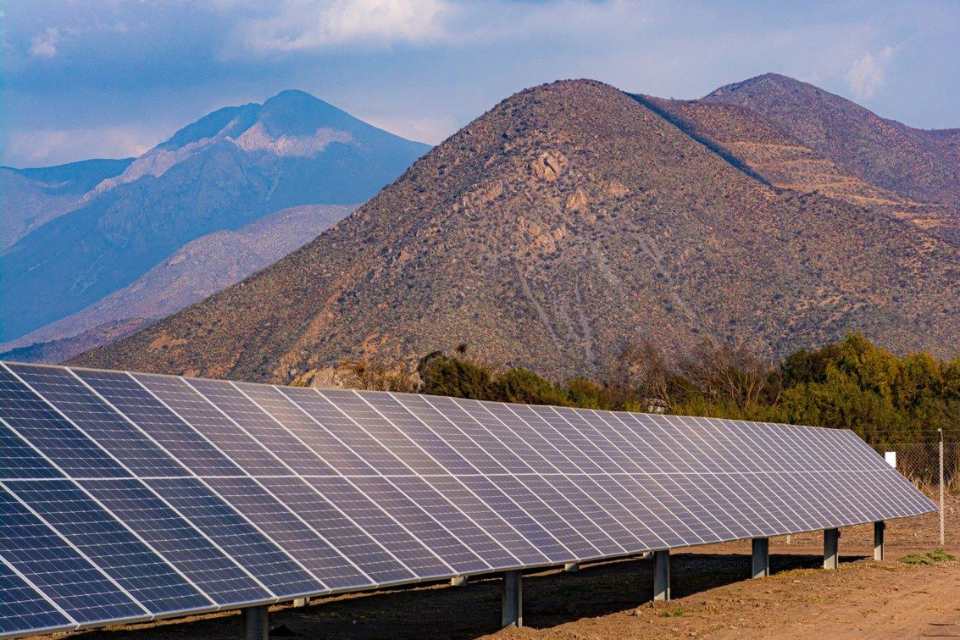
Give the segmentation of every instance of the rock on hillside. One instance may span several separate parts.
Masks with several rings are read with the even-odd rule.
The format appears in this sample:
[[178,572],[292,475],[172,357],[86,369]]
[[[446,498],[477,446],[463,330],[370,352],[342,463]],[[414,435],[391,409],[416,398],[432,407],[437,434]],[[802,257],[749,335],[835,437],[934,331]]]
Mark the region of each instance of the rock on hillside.
[[771,187],[736,161],[709,148],[639,101],[609,86],[591,81],[562,81],[521,92],[500,103],[419,160],[404,176],[331,230],[257,275],[109,347],[79,356],[78,364],[260,380],[288,381],[305,370],[323,367],[346,357],[399,361],[468,342],[473,353],[496,365],[525,365],[550,376],[601,375],[618,366],[619,355],[631,341],[650,339],[668,349],[683,349],[705,338],[749,342],[776,354],[834,339],[853,329],[897,350],[924,348],[954,354],[960,334],[959,250],[902,221],[841,200]]

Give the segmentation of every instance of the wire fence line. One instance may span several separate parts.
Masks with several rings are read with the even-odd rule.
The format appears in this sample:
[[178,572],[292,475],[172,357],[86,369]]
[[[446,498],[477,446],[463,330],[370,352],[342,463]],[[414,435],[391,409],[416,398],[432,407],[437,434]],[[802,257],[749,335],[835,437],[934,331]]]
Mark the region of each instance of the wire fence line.
[[[939,489],[940,475],[939,442],[914,442],[912,443],[898,443],[877,447],[879,453],[895,452],[896,456],[896,468],[905,476],[924,489]],[[943,467],[944,489],[952,493],[960,493],[960,441],[944,442],[944,463]]]

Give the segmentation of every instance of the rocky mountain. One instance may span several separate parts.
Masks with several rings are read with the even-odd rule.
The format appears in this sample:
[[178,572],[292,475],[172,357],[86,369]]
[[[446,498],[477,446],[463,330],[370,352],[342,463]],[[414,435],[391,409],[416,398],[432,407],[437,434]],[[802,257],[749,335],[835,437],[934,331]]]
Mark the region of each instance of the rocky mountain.
[[[694,100],[669,100],[648,96],[634,96],[650,108],[655,110],[701,143],[772,185],[805,193],[817,192],[903,220],[909,221],[917,227],[960,246],[960,211],[942,202],[917,200],[909,195],[880,186],[839,166],[840,159],[825,155],[782,129],[775,123],[749,108],[712,99]],[[946,157],[938,162],[949,163]]]
[[350,205],[364,201],[400,174],[430,147],[398,137],[371,126],[330,105],[300,91],[284,91],[262,104],[251,104],[218,110],[191,124],[112,175],[96,181],[89,181],[77,207],[33,229],[0,254],[0,341],[10,341],[81,310],[132,283],[193,239],[222,230],[235,230],[278,210],[304,204]]
[[[637,340],[652,340],[669,351],[683,350],[704,339],[747,343],[774,355],[825,342],[855,329],[896,350],[926,348],[940,354],[956,354],[960,329],[960,252],[956,246],[869,205],[821,193],[779,187],[733,152],[676,123],[663,109],[594,81],[563,81],[524,91],[505,100],[418,160],[397,182],[317,239],[250,278],[106,348],[79,356],[78,364],[285,382],[305,371],[329,366],[346,357],[398,362],[467,342],[475,356],[497,365],[524,365],[555,378],[603,374],[617,367],[624,348]],[[779,128],[771,124],[767,135],[777,138]]]
[[90,160],[50,167],[30,169],[18,169],[10,167],[0,167],[0,206],[3,212],[3,224],[0,228],[0,253],[25,235],[49,221],[77,207],[87,192],[102,181],[120,174],[133,162],[132,158],[116,160]]
[[354,207],[342,205],[302,205],[270,214],[237,230],[216,231],[189,242],[131,284],[105,297],[81,311],[43,327],[15,341],[0,345],[0,358],[27,361],[60,362],[99,345],[103,345],[130,334],[150,323],[179,310],[241,280],[295,250],[350,213]]
[[833,161],[843,170],[877,186],[921,202],[937,202],[960,211],[960,129],[934,130],[917,129],[895,121],[882,118],[853,102],[809,84],[776,74],[768,74],[722,87],[703,98],[703,102],[735,105],[749,109],[823,156]]

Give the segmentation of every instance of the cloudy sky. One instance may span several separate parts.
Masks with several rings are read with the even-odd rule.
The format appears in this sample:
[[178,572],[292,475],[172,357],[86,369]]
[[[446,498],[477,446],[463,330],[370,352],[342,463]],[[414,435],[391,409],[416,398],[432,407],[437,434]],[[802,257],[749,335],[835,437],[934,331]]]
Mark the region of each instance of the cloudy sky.
[[38,166],[94,157],[121,157],[141,153],[190,121],[220,106],[262,100],[286,88],[304,89],[372,123],[410,138],[436,143],[508,95],[524,87],[561,78],[588,77],[605,81],[626,90],[680,98],[696,98],[723,84],[771,71],[805,80],[855,100],[882,115],[924,128],[960,127],[960,1],[905,2],[859,1],[807,2],[680,2],[675,0],[576,2],[417,0],[134,0],[3,0],[0,4],[0,165]]

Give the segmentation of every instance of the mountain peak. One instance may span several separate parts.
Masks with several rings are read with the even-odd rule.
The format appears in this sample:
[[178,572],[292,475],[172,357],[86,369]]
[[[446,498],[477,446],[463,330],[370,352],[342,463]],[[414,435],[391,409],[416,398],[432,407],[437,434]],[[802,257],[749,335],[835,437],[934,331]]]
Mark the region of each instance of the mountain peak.
[[269,134],[275,137],[282,135],[294,136],[313,135],[320,128],[341,130],[354,134],[357,129],[369,126],[333,105],[304,91],[291,89],[280,92],[263,103],[258,120],[263,123]]
[[741,92],[748,93],[773,91],[782,92],[786,91],[793,92],[806,92],[832,95],[816,86],[779,73],[769,72],[745,80],[728,84],[718,88],[703,98],[705,100],[717,99]]
[[951,136],[941,132],[915,129],[899,122],[882,118],[857,103],[810,84],[777,74],[765,75],[721,87],[702,99],[707,103],[725,103],[749,109],[820,154],[832,159],[843,169],[866,181],[917,200],[941,203],[960,209],[960,151],[949,143]]
[[323,101],[309,93],[305,91],[297,89],[286,89],[277,93],[266,101],[268,103],[272,101],[301,100]]

